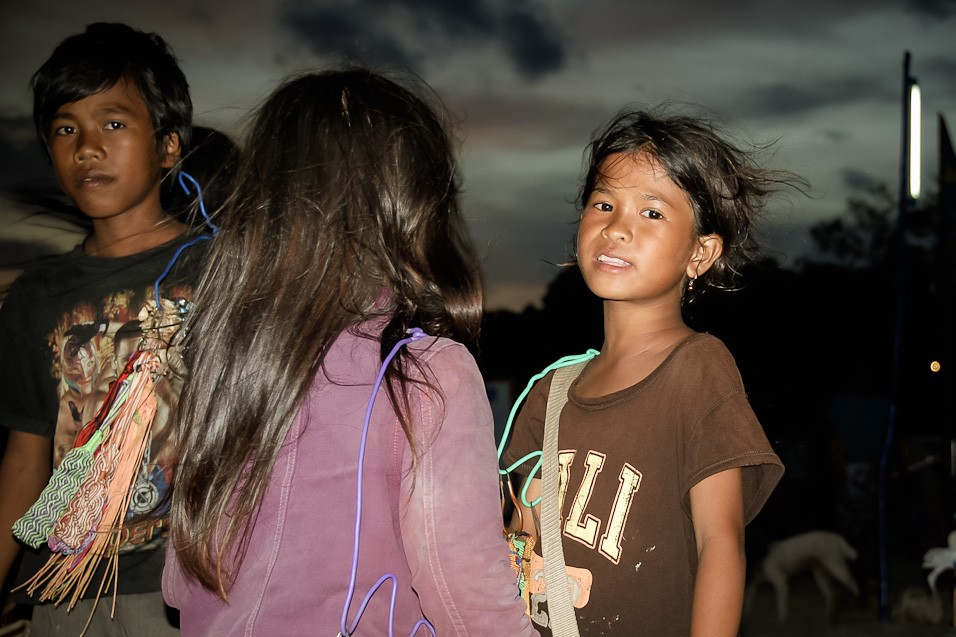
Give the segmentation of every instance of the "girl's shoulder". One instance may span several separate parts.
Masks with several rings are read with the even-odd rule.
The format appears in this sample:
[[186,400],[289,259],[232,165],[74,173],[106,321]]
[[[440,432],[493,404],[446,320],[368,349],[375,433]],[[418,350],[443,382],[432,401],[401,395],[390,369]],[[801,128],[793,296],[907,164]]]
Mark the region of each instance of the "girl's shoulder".
[[450,356],[454,357],[463,356],[474,360],[471,354],[463,344],[450,338],[439,336],[426,335],[425,337],[411,343],[408,346],[410,352],[414,352],[417,358],[427,361],[439,356]]
[[732,388],[742,388],[742,380],[734,357],[722,340],[708,333],[702,332],[691,335],[677,346],[662,366],[662,371],[669,377],[677,376],[686,383],[727,385]]
[[671,356],[674,357],[693,358],[701,356],[717,359],[727,359],[734,360],[728,348],[721,339],[707,332],[696,332],[686,338],[675,347]]
[[447,379],[452,376],[460,378],[464,377],[469,379],[480,378],[480,373],[474,357],[465,345],[452,339],[445,337],[426,336],[425,338],[413,342],[408,345],[409,352],[422,369],[425,375],[437,378],[440,382],[443,378]]

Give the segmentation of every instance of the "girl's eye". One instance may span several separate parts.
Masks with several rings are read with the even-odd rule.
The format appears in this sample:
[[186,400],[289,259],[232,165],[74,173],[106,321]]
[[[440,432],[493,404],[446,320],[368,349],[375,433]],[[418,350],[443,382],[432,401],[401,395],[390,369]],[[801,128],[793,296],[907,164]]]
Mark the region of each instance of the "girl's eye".
[[73,134],[75,131],[74,127],[66,125],[61,126],[57,127],[53,130],[53,135],[58,136],[64,136]]
[[123,123],[117,121],[111,121],[106,124],[105,128],[108,130],[118,130],[126,127]]
[[655,220],[664,218],[662,214],[658,211],[654,209],[646,209],[641,212],[641,215],[646,217],[650,219],[654,219]]
[[613,211],[613,207],[610,203],[604,202],[600,202],[593,204],[593,208],[594,208],[602,212],[609,212]]

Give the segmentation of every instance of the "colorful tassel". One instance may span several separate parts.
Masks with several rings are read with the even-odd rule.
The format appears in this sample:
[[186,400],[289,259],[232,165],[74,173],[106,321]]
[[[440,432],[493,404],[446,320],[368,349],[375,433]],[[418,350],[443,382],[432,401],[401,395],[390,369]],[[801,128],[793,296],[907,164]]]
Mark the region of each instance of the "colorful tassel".
[[101,410],[104,415],[98,429],[91,434],[87,443],[95,447],[91,464],[76,492],[69,500],[63,513],[56,522],[48,542],[53,553],[45,566],[25,584],[28,594],[39,593],[39,600],[60,603],[68,598],[70,609],[84,595],[93,576],[103,559],[107,560],[108,568],[101,581],[98,595],[115,580],[121,527],[130,501],[133,485],[145,453],[157,404],[153,389],[153,379],[160,366],[159,355],[141,351],[133,354],[124,372],[111,388],[110,397]]
[[60,465],[54,472],[48,484],[42,492],[38,500],[12,527],[13,534],[23,542],[33,548],[38,548],[45,543],[53,532],[56,523],[63,515],[70,501],[76,494],[93,464],[93,453],[102,439],[102,432],[96,432],[84,445],[71,449],[65,456]]

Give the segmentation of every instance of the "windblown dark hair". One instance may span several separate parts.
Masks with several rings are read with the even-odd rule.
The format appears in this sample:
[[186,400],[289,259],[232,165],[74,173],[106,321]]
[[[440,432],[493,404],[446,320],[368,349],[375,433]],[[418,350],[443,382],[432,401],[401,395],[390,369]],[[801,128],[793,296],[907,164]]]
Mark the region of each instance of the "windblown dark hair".
[[165,40],[157,34],[143,32],[121,23],[94,23],[87,26],[85,31],[71,36],[62,41],[34,75],[31,82],[34,98],[33,116],[37,135],[49,155],[50,127],[57,110],[64,104],[76,101],[107,90],[125,78],[137,88],[151,116],[157,148],[164,155],[164,138],[171,132],[178,134],[182,155],[189,150],[191,139],[192,104],[186,78]]
[[[211,243],[209,257],[196,295],[197,309],[187,325],[186,360],[190,375],[182,395],[178,417],[179,459],[171,511],[172,539],[184,571],[225,599],[242,558],[279,449],[334,339],[360,322],[379,317],[386,325],[381,336],[382,359],[412,326],[471,345],[477,337],[481,315],[481,287],[477,267],[465,234],[458,201],[459,182],[450,140],[436,110],[409,89],[368,70],[351,69],[298,76],[281,85],[257,111],[235,178],[235,190],[217,217],[221,232]],[[411,443],[412,439],[406,401],[412,357],[402,354],[391,362],[386,374],[388,395]]]
[[755,151],[744,150],[734,144],[710,122],[703,118],[678,115],[667,116],[643,110],[628,109],[621,112],[594,138],[585,153],[586,171],[578,199],[580,210],[584,210],[592,192],[602,178],[602,170],[605,160],[612,155],[646,153],[658,161],[670,179],[686,192],[693,206],[697,235],[717,234],[723,239],[723,254],[684,296],[684,302],[691,302],[707,288],[732,289],[743,266],[758,259],[761,250],[753,232],[767,198],[785,185],[802,184],[803,180],[789,172],[759,167],[754,158]]

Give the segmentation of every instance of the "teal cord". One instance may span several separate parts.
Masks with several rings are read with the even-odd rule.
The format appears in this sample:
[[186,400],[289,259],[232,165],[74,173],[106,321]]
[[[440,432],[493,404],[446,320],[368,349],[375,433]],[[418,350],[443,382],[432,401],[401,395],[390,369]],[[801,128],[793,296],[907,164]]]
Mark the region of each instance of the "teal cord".
[[[509,414],[497,451],[499,465],[507,443],[514,419],[521,405],[535,383],[547,375],[550,371],[589,360],[598,355],[600,351],[589,349],[583,354],[564,356],[545,368],[539,373],[531,377],[527,385],[517,398]],[[527,499],[527,492],[531,479],[540,469],[542,462],[542,452],[538,450],[527,454],[505,469],[499,469],[499,474],[506,475],[521,465],[533,458],[537,459],[521,489],[520,497],[523,505],[530,507],[536,506],[541,501],[541,497],[530,503]]]

